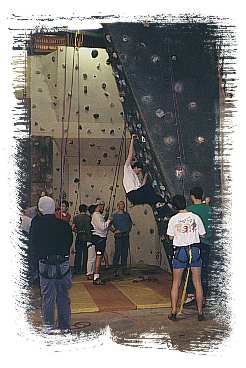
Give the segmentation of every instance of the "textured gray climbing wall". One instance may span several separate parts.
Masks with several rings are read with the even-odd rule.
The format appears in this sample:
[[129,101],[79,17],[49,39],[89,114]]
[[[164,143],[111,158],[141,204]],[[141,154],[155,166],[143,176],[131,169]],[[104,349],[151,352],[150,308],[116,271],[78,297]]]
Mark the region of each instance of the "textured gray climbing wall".
[[[160,169],[162,178],[166,184],[170,193],[184,193],[188,195],[190,187],[196,185],[202,185],[207,193],[211,195],[215,187],[215,175],[213,170],[215,153],[216,109],[218,101],[217,63],[213,33],[217,31],[212,25],[200,24],[185,25],[181,24],[167,24],[116,23],[105,25],[105,39],[119,89],[124,97],[123,105],[129,128],[139,135],[142,147],[139,148],[139,156],[142,156],[148,168],[148,153],[153,156],[157,169],[153,176],[157,177]],[[146,135],[148,139],[150,148],[146,147]]]

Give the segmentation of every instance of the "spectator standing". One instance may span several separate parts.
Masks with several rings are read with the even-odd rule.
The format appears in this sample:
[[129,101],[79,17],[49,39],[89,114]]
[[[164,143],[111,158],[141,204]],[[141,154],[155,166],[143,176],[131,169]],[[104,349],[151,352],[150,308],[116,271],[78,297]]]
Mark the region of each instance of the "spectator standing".
[[[128,253],[130,245],[129,242],[129,234],[131,230],[132,226],[132,221],[130,215],[125,210],[125,205],[124,201],[119,201],[117,204],[117,211],[113,214],[112,219],[113,230],[115,241],[115,253],[113,259],[113,266],[118,266],[120,260],[121,262],[121,268],[123,273],[126,273]],[[118,272],[116,272],[114,276],[118,276]]]
[[72,226],[72,230],[76,232],[75,249],[76,253],[75,256],[74,269],[74,273],[78,275],[82,273],[86,273],[87,269],[87,265],[88,253],[87,243],[90,242],[91,244],[92,236],[92,232],[91,234],[92,229],[91,220],[90,216],[86,213],[87,211],[87,207],[84,203],[79,206],[79,214],[74,217]]
[[53,199],[47,196],[42,196],[37,204],[41,215],[36,218],[32,222],[30,232],[30,239],[33,249],[39,260],[39,264],[40,284],[42,300],[42,314],[45,327],[49,330],[55,328],[55,306],[57,306],[58,324],[58,328],[63,331],[68,331],[70,328],[70,321],[71,315],[70,300],[68,291],[72,284],[69,263],[69,254],[73,239],[72,231],[70,225],[66,222],[56,218],[55,213],[55,203]]
[[104,285],[105,282],[100,278],[100,270],[101,262],[106,246],[107,235],[109,228],[111,224],[111,220],[106,218],[108,218],[108,214],[107,212],[104,218],[103,214],[105,205],[105,201],[99,201],[95,208],[95,212],[93,213],[91,222],[93,227],[92,234],[93,234],[92,239],[92,243],[95,244],[96,254],[96,263],[95,272],[93,278],[93,285]]

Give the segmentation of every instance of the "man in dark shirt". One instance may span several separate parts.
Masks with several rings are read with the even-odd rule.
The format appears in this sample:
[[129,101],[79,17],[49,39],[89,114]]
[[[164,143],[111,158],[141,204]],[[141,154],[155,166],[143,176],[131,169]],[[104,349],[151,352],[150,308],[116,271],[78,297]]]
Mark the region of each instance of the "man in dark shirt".
[[[115,240],[115,253],[113,259],[113,265],[117,267],[121,258],[121,264],[122,272],[126,274],[127,265],[127,261],[129,246],[129,233],[132,227],[132,221],[130,215],[125,210],[125,205],[124,201],[119,201],[117,204],[117,211],[113,214],[112,221],[113,229]],[[119,276],[118,272],[115,272],[115,276]]]
[[42,312],[44,324],[48,329],[55,327],[55,305],[57,305],[58,327],[61,330],[69,330],[70,326],[71,311],[70,304],[70,300],[68,291],[72,284],[69,263],[69,254],[73,239],[72,231],[69,224],[55,217],[55,203],[53,199],[47,196],[44,196],[39,199],[38,206],[41,215],[31,222],[30,239],[33,251],[35,252],[39,260],[40,285],[42,298]]
[[[84,203],[79,206],[79,211],[80,213],[73,218],[72,230],[76,232],[76,236],[75,247],[76,252],[74,266],[74,273],[78,275],[82,273],[86,273],[87,269],[88,250],[87,246],[87,242],[91,242],[92,238],[92,234],[91,233],[92,229],[91,220],[90,216],[86,213],[87,211],[87,207]],[[80,265],[82,260],[82,266]]]

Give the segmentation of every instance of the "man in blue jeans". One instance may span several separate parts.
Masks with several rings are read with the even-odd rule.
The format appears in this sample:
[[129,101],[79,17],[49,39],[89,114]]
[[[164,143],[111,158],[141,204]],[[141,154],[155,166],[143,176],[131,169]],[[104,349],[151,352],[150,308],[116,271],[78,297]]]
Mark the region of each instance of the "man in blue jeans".
[[[121,260],[122,273],[126,273],[127,265],[127,261],[129,246],[129,233],[132,227],[132,221],[130,215],[125,210],[125,205],[124,201],[119,201],[117,204],[117,211],[113,214],[112,219],[113,231],[115,239],[115,253],[113,259],[113,265],[118,266],[120,258]],[[116,271],[115,276],[120,275]]]
[[67,332],[70,328],[71,310],[70,306],[69,289],[72,284],[69,263],[69,254],[73,239],[72,231],[70,225],[61,219],[56,218],[55,213],[55,203],[53,199],[47,196],[42,196],[37,204],[41,215],[34,221],[32,221],[30,232],[30,239],[33,249],[39,260],[39,264],[40,284],[42,300],[42,314],[44,325],[49,331],[56,327],[55,320],[55,306],[57,306],[58,324],[58,329]]

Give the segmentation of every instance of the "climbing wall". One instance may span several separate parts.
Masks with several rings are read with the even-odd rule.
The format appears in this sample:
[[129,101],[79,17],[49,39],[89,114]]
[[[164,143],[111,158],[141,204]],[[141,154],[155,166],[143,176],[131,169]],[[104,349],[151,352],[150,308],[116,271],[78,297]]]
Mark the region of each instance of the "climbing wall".
[[207,194],[212,195],[215,187],[214,165],[215,149],[216,112],[215,105],[218,101],[217,63],[215,48],[210,40],[214,31],[205,24],[169,24],[127,23],[105,24],[105,41],[117,82],[120,93],[124,97],[123,105],[129,128],[139,136],[139,144],[138,155],[145,163],[146,169],[151,172],[153,186],[164,187],[163,194],[185,193],[188,197],[191,186],[201,185]]
[[[119,93],[108,55],[105,49],[63,47],[47,55],[37,56],[31,56],[30,86],[31,104],[31,136],[38,141],[49,139],[51,152],[50,156],[52,169],[51,192],[58,206],[60,199],[62,179],[62,196],[68,200],[70,205],[69,211],[73,215],[78,213],[79,203],[92,204],[99,198],[111,203],[111,207],[114,211],[118,200],[126,199],[122,184],[123,166],[128,149],[130,138],[129,132],[124,130],[123,97]],[[158,230],[152,210],[149,206],[137,206],[128,209],[134,224],[130,235],[131,248],[128,263],[132,265],[141,263],[146,264],[159,265],[168,270],[168,265],[162,252]],[[110,232],[107,244],[107,252],[111,264],[114,252],[114,239]],[[35,198],[41,193],[46,182],[41,180],[36,191]],[[118,161],[120,168],[117,183],[113,186]],[[123,148],[122,157],[119,164],[119,154],[121,143]],[[63,176],[60,169],[63,164]],[[41,155],[36,161],[40,160]]]

